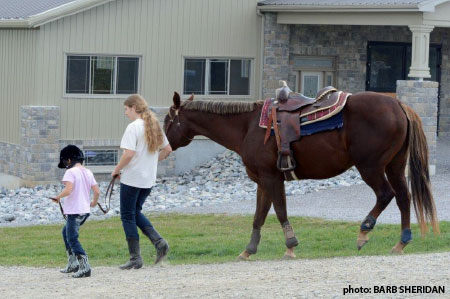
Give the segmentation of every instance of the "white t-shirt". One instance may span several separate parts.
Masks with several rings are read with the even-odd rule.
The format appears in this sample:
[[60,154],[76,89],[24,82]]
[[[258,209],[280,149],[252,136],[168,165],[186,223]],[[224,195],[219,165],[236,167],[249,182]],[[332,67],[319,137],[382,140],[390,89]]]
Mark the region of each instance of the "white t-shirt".
[[[121,183],[134,187],[143,188],[152,188],[156,181],[157,165],[158,164],[159,150],[151,153],[148,150],[145,134],[145,122],[141,119],[137,119],[128,125],[122,138],[120,148],[131,150],[136,152],[130,162],[122,169],[121,178]],[[164,139],[160,149],[168,145],[169,143],[164,133],[162,132]]]

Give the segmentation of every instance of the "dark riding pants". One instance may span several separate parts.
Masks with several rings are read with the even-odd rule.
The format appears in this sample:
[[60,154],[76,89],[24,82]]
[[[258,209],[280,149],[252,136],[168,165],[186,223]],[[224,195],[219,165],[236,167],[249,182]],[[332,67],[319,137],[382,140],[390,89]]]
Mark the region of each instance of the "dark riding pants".
[[82,224],[86,221],[90,214],[88,213],[86,214],[71,214],[67,215],[67,221],[65,225],[62,230],[62,234],[66,249],[67,250],[77,255],[86,255],[86,254],[80,243],[78,239],[79,235],[79,229]]
[[122,223],[126,238],[130,238],[139,239],[137,227],[141,229],[145,227],[153,227],[151,223],[142,213],[142,207],[146,199],[151,192],[151,188],[138,188],[123,184],[120,184],[120,212]]

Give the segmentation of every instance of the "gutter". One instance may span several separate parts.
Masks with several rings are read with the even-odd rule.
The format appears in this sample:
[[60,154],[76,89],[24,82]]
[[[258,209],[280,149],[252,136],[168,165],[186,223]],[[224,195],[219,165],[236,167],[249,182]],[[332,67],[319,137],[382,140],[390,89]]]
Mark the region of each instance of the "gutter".
[[31,16],[25,19],[14,20],[12,19],[0,19],[0,28],[34,28],[39,27],[45,24],[59,19],[68,16],[87,10],[114,0],[79,0],[77,1],[71,2],[46,11],[36,15]]

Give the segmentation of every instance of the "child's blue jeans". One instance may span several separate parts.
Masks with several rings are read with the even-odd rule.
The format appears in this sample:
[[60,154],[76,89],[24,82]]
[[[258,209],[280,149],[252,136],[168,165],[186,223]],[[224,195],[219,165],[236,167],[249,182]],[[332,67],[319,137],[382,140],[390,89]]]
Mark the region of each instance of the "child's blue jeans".
[[70,252],[77,255],[86,255],[86,254],[80,243],[78,239],[79,235],[79,229],[82,224],[86,221],[90,214],[86,213],[87,214],[71,214],[67,215],[67,221],[65,226],[63,227],[62,232],[63,237],[66,249]]

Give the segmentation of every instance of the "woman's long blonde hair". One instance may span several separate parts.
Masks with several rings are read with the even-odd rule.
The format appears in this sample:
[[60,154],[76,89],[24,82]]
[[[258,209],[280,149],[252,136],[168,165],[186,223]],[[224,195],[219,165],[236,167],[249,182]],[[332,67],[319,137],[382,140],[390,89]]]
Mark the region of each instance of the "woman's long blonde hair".
[[145,132],[146,140],[149,152],[154,152],[158,150],[163,143],[163,136],[161,128],[158,120],[156,116],[152,111],[148,109],[148,104],[142,96],[138,94],[131,95],[125,100],[124,105],[130,108],[135,107],[135,111],[142,116],[145,124]]

